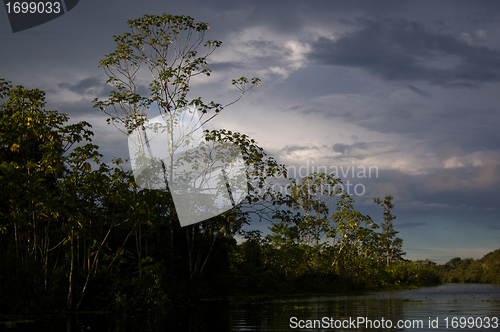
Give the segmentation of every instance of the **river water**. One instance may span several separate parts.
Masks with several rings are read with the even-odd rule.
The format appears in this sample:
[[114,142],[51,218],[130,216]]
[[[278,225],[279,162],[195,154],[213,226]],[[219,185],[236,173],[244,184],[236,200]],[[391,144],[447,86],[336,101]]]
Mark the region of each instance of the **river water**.
[[226,301],[207,301],[194,306],[176,308],[167,314],[146,316],[81,314],[64,319],[39,320],[32,323],[20,323],[8,329],[13,332],[24,331],[72,331],[125,332],[160,331],[344,331],[500,331],[500,287],[481,284],[446,284],[441,286],[408,290],[373,292],[355,295],[341,296],[308,296],[265,299],[253,299]]

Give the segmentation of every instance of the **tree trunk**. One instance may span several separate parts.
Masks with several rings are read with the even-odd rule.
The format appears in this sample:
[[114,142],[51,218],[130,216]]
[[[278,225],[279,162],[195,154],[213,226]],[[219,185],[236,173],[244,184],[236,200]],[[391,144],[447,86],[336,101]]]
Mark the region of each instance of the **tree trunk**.
[[72,278],[73,274],[74,258],[74,250],[73,241],[74,231],[74,227],[72,227],[71,231],[71,235],[70,248],[71,246],[70,253],[70,265],[69,280],[69,285],[67,301],[67,309],[69,312],[72,308],[73,293],[72,290]]

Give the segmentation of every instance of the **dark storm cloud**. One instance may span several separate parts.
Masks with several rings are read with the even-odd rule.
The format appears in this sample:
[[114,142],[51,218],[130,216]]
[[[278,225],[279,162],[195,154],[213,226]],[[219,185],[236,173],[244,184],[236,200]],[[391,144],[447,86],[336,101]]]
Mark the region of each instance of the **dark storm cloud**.
[[381,142],[365,142],[359,141],[351,144],[335,143],[331,148],[334,152],[342,154],[341,159],[345,158],[352,159],[363,159],[375,155],[381,155],[386,154],[391,152],[395,152],[394,147],[393,147]]
[[429,93],[412,85],[408,85],[407,88],[411,91],[422,97],[429,97],[430,95]]
[[337,152],[343,154],[348,154],[348,153],[350,149],[350,145],[338,143],[336,144],[334,144],[332,148],[334,152]]
[[[379,196],[390,194],[405,202],[404,210],[411,214],[434,213],[447,213],[451,212],[458,213],[487,213],[500,211],[498,207],[499,194],[497,189],[498,177],[492,174],[489,185],[482,183],[480,177],[484,170],[482,167],[470,168],[463,167],[455,169],[446,169],[432,168],[420,174],[411,174],[395,169],[380,169],[377,179],[366,179],[366,187],[370,190],[372,185],[376,185],[378,192],[372,194]],[[480,222],[497,223],[498,221],[484,219]]]
[[[88,96],[92,98],[92,99],[97,98],[102,100],[107,98],[113,89],[113,85],[106,83],[106,77],[102,77],[93,77],[87,78],[74,82],[75,83],[67,82],[60,83],[56,86],[62,91],[67,90],[81,96],[85,96],[83,100],[89,100]],[[143,96],[146,96],[150,94],[150,92],[147,86],[143,84],[136,84],[136,93]],[[57,93],[59,91],[52,89],[48,89],[49,92]],[[75,102],[79,102],[76,99]]]
[[241,63],[225,61],[223,62],[216,62],[210,63],[208,64],[208,68],[214,72],[219,72],[228,71],[233,69],[244,68],[244,67]]
[[111,89],[107,84],[103,83],[102,79],[94,77],[86,78],[74,83],[65,82],[58,84],[58,88],[66,89],[77,94],[86,95],[93,95],[97,97],[102,97],[108,94]]
[[364,142],[357,142],[353,144],[339,144],[341,143],[334,144],[332,148],[334,152],[341,153],[344,155],[350,155],[353,150],[368,150],[370,146],[369,145],[368,143]]
[[292,146],[287,146],[282,150],[289,152],[301,151],[315,149],[315,147],[309,146],[302,146],[294,145]]
[[470,45],[450,34],[441,34],[435,32],[421,23],[404,19],[385,19],[379,20],[359,19],[362,29],[352,32],[343,34],[334,38],[321,37],[311,44],[311,50],[309,58],[319,64],[360,68],[390,81],[424,81],[446,87],[457,87],[472,88],[477,87],[483,83],[500,81],[500,51],[491,48]]
[[98,109],[93,107],[93,97],[83,98],[73,101],[54,101],[52,96],[48,95],[49,108],[57,110],[59,112],[68,114],[70,118],[70,122],[80,121],[84,120],[89,122],[92,124],[97,124],[98,121],[103,121],[103,123],[106,123]]

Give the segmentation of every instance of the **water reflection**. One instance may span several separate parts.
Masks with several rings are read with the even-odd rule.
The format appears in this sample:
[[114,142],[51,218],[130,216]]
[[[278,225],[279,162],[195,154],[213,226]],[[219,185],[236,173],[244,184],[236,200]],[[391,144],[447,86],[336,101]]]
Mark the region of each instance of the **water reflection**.
[[[289,331],[293,328],[320,331],[352,331],[356,330],[371,331],[450,331],[451,319],[455,317],[495,317],[500,318],[500,287],[488,285],[466,284],[448,284],[438,287],[399,291],[377,292],[353,296],[322,296],[287,299],[279,299],[264,301],[241,301],[232,305],[229,318],[231,325],[229,330],[236,331]],[[496,329],[492,324],[490,330],[500,330],[500,326]],[[396,327],[397,323],[401,323],[401,328]],[[446,318],[448,318],[448,328],[446,328]]]
[[[200,332],[205,331],[289,331],[293,330],[310,331],[440,331],[461,330],[450,325],[452,317],[479,317],[478,322],[484,322],[485,317],[500,319],[500,286],[468,284],[448,284],[438,287],[409,290],[365,293],[367,294],[343,296],[322,296],[267,299],[250,299],[234,301],[207,301],[194,306],[179,307],[161,315],[113,315],[81,314],[68,317],[67,321],[54,319],[38,320],[36,327],[31,324],[21,324],[8,330],[13,332],[24,331],[58,331],[77,332],[88,331],[111,332],[176,331]],[[492,325],[489,329],[467,328],[468,331],[500,331],[500,326],[496,328]],[[398,320],[407,323],[406,327],[396,327]],[[448,318],[448,328],[446,328],[446,318]],[[364,320],[364,324],[357,324]]]

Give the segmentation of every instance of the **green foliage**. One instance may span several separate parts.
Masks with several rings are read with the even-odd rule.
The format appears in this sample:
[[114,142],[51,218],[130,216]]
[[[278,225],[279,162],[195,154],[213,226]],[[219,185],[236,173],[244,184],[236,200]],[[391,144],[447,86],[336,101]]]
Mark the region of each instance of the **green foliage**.
[[381,206],[384,210],[383,214],[384,218],[384,221],[381,225],[382,233],[378,235],[380,238],[379,242],[381,255],[385,257],[386,263],[388,267],[391,262],[397,262],[402,260],[402,256],[406,254],[402,249],[402,239],[396,236],[399,232],[395,231],[392,221],[397,218],[390,212],[394,207],[393,200],[393,196],[386,196],[383,201],[379,198],[374,198],[374,203]]
[[[0,265],[0,275],[6,278],[1,290],[0,307],[10,310],[18,310],[16,305],[5,306],[8,302],[18,303],[18,299],[30,299],[22,308],[27,311],[35,309],[37,301],[49,304],[48,310],[55,308],[78,309],[84,302],[101,306],[105,304],[96,302],[97,296],[109,300],[110,295],[96,294],[99,285],[94,282],[97,278],[110,286],[126,277],[133,270],[138,271],[139,277],[131,279],[137,287],[148,284],[163,274],[158,263],[152,264],[148,258],[148,240],[155,239],[155,243],[149,247],[160,258],[172,261],[174,252],[166,250],[171,244],[159,245],[162,241],[159,233],[173,232],[172,225],[174,221],[171,198],[168,192],[152,191],[138,191],[135,187],[131,174],[122,170],[122,162],[116,159],[114,168],[101,163],[98,147],[91,143],[92,132],[88,129],[90,125],[85,122],[67,125],[67,115],[45,109],[44,92],[37,90],[29,90],[19,86],[12,88],[8,83],[1,81],[0,127],[7,129],[0,132],[0,183],[2,187],[0,207],[0,251],[4,257],[4,264]],[[143,286],[152,293],[137,301],[146,307],[158,305],[168,299],[160,293],[158,282],[156,287]],[[101,276],[117,276],[115,282]],[[26,291],[28,295],[19,297],[20,290]],[[163,251],[167,251],[169,255],[159,255]],[[92,298],[84,301],[87,293]]]
[[142,260],[140,265],[141,269],[136,271],[131,278],[125,278],[119,277],[113,284],[113,290],[111,293],[114,298],[112,302],[114,307],[111,309],[123,311],[152,310],[157,310],[162,308],[169,304],[169,298],[165,291],[167,289],[166,276],[166,271],[164,265],[158,262],[154,262],[152,258],[148,256]]
[[303,178],[301,182],[291,178],[291,182],[288,188],[290,191],[290,197],[287,202],[287,205],[294,210],[299,210],[300,214],[295,217],[294,223],[297,227],[303,243],[309,245],[313,243],[317,247],[322,236],[330,231],[329,213],[329,209],[332,203],[341,191],[334,188],[342,182],[333,175],[327,175],[323,173],[313,173]]
[[337,245],[338,243],[339,252],[343,252],[349,256],[353,256],[372,257],[376,256],[377,236],[374,232],[378,227],[370,217],[362,214],[354,208],[354,199],[347,194],[343,193],[340,200],[337,203],[337,208],[332,217],[336,224],[336,228],[329,233],[330,238],[338,237]]
[[384,282],[388,285],[404,286],[406,287],[411,286],[416,287],[438,285],[440,282],[439,274],[434,264],[428,261],[426,262],[419,261],[415,262],[399,262],[385,267],[385,275]]
[[223,129],[218,130],[205,131],[207,141],[214,141],[235,144],[241,150],[243,158],[247,167],[248,191],[247,200],[254,208],[264,201],[269,200],[274,203],[280,200],[281,196],[272,190],[272,183],[277,179],[286,178],[287,172],[285,165],[280,164],[272,157],[268,156],[262,148],[258,145],[256,141],[244,134]]
[[[259,234],[249,234],[247,240],[236,248],[231,256],[233,276],[238,284],[244,285],[239,291],[246,294],[249,288],[258,293],[327,292],[395,287],[412,287],[434,285],[440,282],[437,268],[431,262],[411,262],[402,260],[402,241],[394,236],[397,234],[392,224],[392,197],[388,196],[384,202],[376,199],[375,203],[384,206],[384,222],[381,233],[376,232],[378,225],[368,216],[355,209],[353,197],[336,189],[339,179],[322,173],[313,173],[300,180],[291,179],[288,188],[289,195],[278,196],[277,202],[285,205],[288,209],[278,209],[274,216],[275,220],[269,228],[271,233],[262,239]],[[387,247],[391,255],[387,256]]]
[[[1,194],[0,221],[5,234],[2,238],[4,253],[8,259],[15,259],[16,263],[13,272],[17,275],[31,266],[29,270],[42,272],[31,276],[32,290],[36,297],[45,298],[52,287],[50,273],[58,269],[59,259],[64,253],[61,247],[71,241],[74,220],[67,213],[72,207],[66,190],[69,180],[75,182],[82,179],[83,175],[90,171],[90,162],[98,162],[99,155],[94,145],[80,143],[89,141],[92,134],[87,128],[91,126],[85,122],[69,125],[63,125],[68,119],[67,115],[45,110],[45,93],[36,89],[30,90],[19,86],[12,88],[9,84],[3,83],[2,92],[3,103],[0,107],[0,154],[1,158],[0,169],[0,184],[3,189]],[[80,174],[72,179],[71,174]]]
[[443,282],[474,283],[487,283],[500,284],[500,248],[484,256],[483,258],[476,260],[469,258],[465,259],[457,258],[452,259],[444,265],[439,266],[441,277]]
[[[217,115],[221,110],[239,100],[244,93],[253,87],[260,85],[260,81],[257,77],[250,80],[245,77],[236,78],[231,82],[240,92],[240,97],[226,106],[213,101],[206,103],[199,97],[189,99],[191,78],[200,75],[210,76],[211,71],[208,67],[207,59],[223,42],[216,40],[205,40],[205,34],[209,27],[207,23],[199,22],[188,16],[162,14],[164,15],[146,15],[140,18],[128,21],[129,31],[120,36],[114,36],[115,50],[107,55],[100,63],[114,89],[106,101],[94,100],[95,106],[109,115],[108,122],[121,123],[129,133],[146,121],[146,110],[153,105],[159,109],[160,113],[171,118],[175,115],[175,111],[189,105],[197,105],[203,114],[213,110]],[[149,87],[149,95],[141,95],[139,81],[150,76]]]

